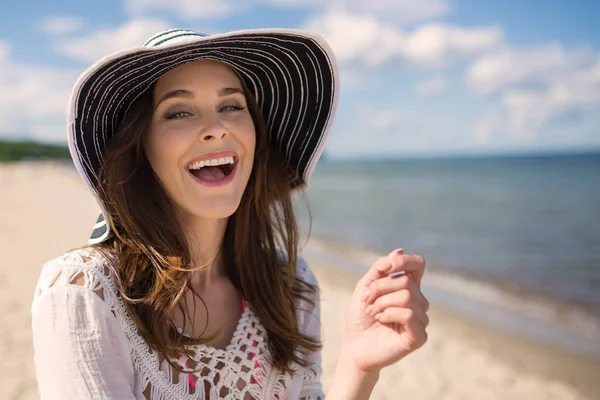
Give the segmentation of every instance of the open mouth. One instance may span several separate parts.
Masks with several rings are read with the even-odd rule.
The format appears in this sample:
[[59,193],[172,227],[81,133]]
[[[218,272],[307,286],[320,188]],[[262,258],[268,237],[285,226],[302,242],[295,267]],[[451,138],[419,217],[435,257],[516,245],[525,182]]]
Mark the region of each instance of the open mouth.
[[217,182],[228,178],[233,172],[237,163],[238,159],[232,156],[197,162],[188,167],[190,173],[200,180],[207,182]]

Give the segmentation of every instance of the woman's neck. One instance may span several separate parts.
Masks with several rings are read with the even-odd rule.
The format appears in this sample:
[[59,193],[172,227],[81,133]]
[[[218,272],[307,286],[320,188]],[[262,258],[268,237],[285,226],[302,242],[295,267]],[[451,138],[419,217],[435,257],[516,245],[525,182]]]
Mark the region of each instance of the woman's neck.
[[199,268],[193,273],[191,283],[195,288],[202,288],[219,279],[225,276],[225,272],[220,251],[228,221],[227,219],[195,219],[194,222],[188,225],[190,241],[190,248],[192,264],[191,268]]

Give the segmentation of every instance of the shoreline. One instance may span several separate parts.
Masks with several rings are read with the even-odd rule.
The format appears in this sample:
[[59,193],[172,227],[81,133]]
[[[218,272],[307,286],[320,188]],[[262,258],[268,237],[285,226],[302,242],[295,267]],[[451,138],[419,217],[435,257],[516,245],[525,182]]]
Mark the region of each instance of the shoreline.
[[[445,308],[452,313],[466,318],[490,329],[499,330],[517,337],[537,341],[578,354],[592,357],[600,362],[600,310],[576,303],[569,303],[512,285],[507,285],[494,279],[487,279],[451,269],[445,269],[438,265],[433,266],[428,265],[422,289],[426,296],[439,304],[445,304]],[[342,270],[360,277],[379,255],[370,249],[356,247],[342,242],[314,235],[306,242],[306,236],[302,236],[302,244],[307,243],[304,249],[308,255],[325,263],[344,266]]]
[[[453,267],[448,267],[438,263],[432,264],[428,262],[428,270],[436,274],[440,274],[456,276],[462,279],[472,280],[483,283],[489,283],[503,291],[515,296],[521,297],[531,300],[546,302],[554,306],[574,308],[588,313],[598,318],[600,323],[600,303],[597,304],[589,301],[550,296],[545,292],[520,285],[501,277],[488,275],[484,272],[480,272],[473,270],[464,270]],[[360,255],[363,259],[368,256],[372,262],[373,256],[378,257],[380,253],[367,247],[360,248],[352,243],[347,243],[330,236],[315,234],[314,233],[310,235],[310,242],[318,242],[338,252],[349,252]],[[306,239],[305,232],[302,232],[304,242]]]
[[[560,382],[572,388],[587,398],[593,399],[600,398],[600,381],[598,377],[600,373],[600,360],[575,353],[563,348],[491,329],[477,321],[457,313],[437,302],[431,302],[431,308],[429,314],[431,321],[430,329],[434,326],[442,326],[447,335],[468,338],[469,346],[482,352],[492,354],[495,359],[509,368],[518,375],[529,375],[556,382]],[[336,291],[344,291],[350,294],[360,276],[348,271],[339,265],[317,262],[307,257],[312,269],[320,283],[332,288]],[[404,360],[400,360],[399,365],[412,359],[412,354]],[[425,349],[430,343],[426,343],[424,347],[415,352],[414,356]],[[382,376],[386,374],[384,369]]]

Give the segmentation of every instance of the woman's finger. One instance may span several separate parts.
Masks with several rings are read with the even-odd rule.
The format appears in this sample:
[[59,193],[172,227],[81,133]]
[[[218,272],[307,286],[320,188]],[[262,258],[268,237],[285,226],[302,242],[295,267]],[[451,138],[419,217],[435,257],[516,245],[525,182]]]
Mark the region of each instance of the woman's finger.
[[377,298],[386,294],[398,291],[404,289],[408,289],[415,300],[421,304],[425,311],[429,311],[429,302],[420,290],[416,282],[407,276],[399,276],[391,278],[391,277],[379,279],[370,283],[368,286],[368,294],[364,300],[367,304],[373,303]]
[[[360,298],[364,302],[369,296],[370,291],[369,287],[372,283],[390,275],[394,278],[399,278],[398,273],[402,273],[407,274],[409,278],[414,280],[417,284],[417,288],[420,288],[420,283],[424,274],[425,266],[425,262],[424,258],[418,255],[404,255],[404,249],[400,248],[393,251],[384,257],[380,257],[360,280],[357,284],[357,290],[361,293]],[[429,306],[428,301],[423,297],[422,301],[427,310]]]
[[404,289],[402,290],[384,295],[376,299],[374,303],[366,307],[365,311],[368,315],[373,316],[383,312],[389,308],[399,308],[412,309],[416,318],[426,327],[429,325],[429,318],[423,307],[419,302],[415,301],[409,290]]
[[413,310],[405,308],[399,308],[391,307],[380,313],[375,316],[375,319],[384,324],[399,324],[406,334],[403,338],[407,347],[411,350],[414,350],[420,347],[426,342],[428,337],[425,326],[423,326],[420,320],[415,315]]
[[388,275],[401,272],[408,273],[412,279],[414,279],[419,287],[425,271],[426,263],[424,258],[420,255],[392,254],[384,259],[382,264],[377,267],[380,272]]
[[366,274],[359,280],[357,286],[362,287],[366,287],[372,282],[387,276],[389,274],[382,272],[380,267],[391,263],[389,255],[384,257],[381,257],[376,260],[374,264],[370,267]]
[[419,286],[424,273],[425,265],[425,261],[423,257],[418,255],[404,255],[404,249],[396,249],[387,256],[378,258],[376,261],[358,283],[359,286],[365,286],[376,280],[391,274],[401,272],[408,273],[416,281]]

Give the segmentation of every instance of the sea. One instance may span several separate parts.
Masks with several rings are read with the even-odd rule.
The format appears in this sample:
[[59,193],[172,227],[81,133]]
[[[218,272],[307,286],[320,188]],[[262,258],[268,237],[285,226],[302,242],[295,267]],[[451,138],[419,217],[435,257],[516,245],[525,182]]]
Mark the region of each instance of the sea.
[[325,161],[317,164],[308,189],[294,197],[302,231],[310,237],[306,251],[362,274],[378,256],[401,246],[408,253],[423,255],[428,263],[422,289],[426,296],[468,316],[495,327],[600,358],[600,153],[572,155],[534,155],[373,160],[357,161]]

